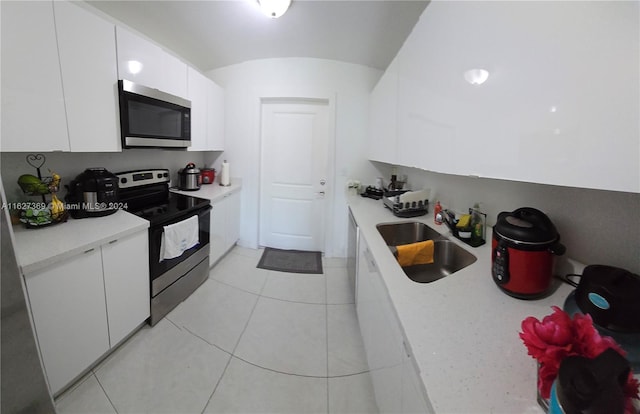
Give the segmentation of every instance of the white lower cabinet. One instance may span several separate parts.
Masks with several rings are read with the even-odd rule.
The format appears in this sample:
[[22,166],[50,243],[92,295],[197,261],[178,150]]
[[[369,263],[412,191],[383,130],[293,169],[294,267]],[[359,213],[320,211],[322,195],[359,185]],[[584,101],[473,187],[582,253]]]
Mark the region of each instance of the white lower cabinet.
[[102,246],[102,261],[110,343],[111,347],[115,346],[150,316],[150,299],[148,249],[148,232],[141,232],[129,237],[112,241],[108,244]]
[[425,413],[432,412],[424,391],[424,387],[414,365],[413,359],[405,343],[404,335],[396,315],[386,287],[365,239],[361,233],[358,254],[357,293],[357,314],[378,407],[380,413]]
[[89,250],[68,260],[56,263],[45,269],[25,275],[25,282],[37,340],[51,391],[55,395],[149,317],[149,306],[148,237],[146,231]]
[[430,403],[427,396],[426,391],[414,359],[405,342],[405,355],[403,359],[402,382],[402,413],[409,414],[421,413],[436,414]]
[[225,195],[223,199],[212,202],[211,218],[210,223],[210,264],[213,265],[236,243],[239,237],[240,227],[240,192],[233,192]]
[[29,300],[39,346],[51,392],[55,394],[109,349],[109,342],[102,267],[102,262],[100,249],[92,249],[68,261],[57,263],[41,271],[25,276]]

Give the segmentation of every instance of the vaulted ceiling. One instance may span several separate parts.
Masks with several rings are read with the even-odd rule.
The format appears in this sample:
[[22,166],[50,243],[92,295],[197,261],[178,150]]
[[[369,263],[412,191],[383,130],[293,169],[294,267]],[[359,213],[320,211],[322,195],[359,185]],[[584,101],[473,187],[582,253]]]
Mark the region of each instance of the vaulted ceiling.
[[429,2],[424,0],[381,0],[377,1],[359,0],[346,1],[338,0],[294,0],[286,14],[278,19],[271,19],[262,14],[255,0],[231,0],[115,1],[111,0],[101,1],[87,0],[88,4],[115,18],[176,53],[204,72],[209,70],[255,59],[279,57],[310,57],[336,60],[363,65],[379,69],[385,69],[398,51]]

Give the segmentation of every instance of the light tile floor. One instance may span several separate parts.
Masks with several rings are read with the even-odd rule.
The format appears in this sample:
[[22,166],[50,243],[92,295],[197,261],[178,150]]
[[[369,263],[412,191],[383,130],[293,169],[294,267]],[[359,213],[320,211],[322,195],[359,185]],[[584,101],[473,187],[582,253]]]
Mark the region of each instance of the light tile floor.
[[323,259],[324,275],[284,273],[255,268],[263,251],[236,247],[211,270],[209,280],[154,327],[145,326],[55,401],[58,414],[139,413],[332,413],[378,413],[375,401],[344,259]]

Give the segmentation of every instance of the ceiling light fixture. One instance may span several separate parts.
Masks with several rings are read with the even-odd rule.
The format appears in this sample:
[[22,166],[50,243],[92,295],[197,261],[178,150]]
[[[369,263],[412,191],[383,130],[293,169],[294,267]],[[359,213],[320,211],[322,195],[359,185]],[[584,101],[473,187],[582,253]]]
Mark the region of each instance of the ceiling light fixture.
[[484,83],[488,79],[489,75],[488,71],[484,69],[471,69],[464,72],[464,77],[467,82],[473,85],[480,85]]
[[288,9],[291,3],[291,0],[257,0],[260,6],[263,13],[267,16],[273,18],[277,18],[283,15]]

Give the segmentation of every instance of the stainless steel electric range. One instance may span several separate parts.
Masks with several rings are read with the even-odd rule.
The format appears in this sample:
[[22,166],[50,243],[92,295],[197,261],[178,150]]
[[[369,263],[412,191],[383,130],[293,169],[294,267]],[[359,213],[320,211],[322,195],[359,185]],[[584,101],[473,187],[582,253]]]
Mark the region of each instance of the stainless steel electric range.
[[[170,174],[168,169],[152,169],[122,172],[116,174],[119,182],[119,203],[124,209],[149,221],[149,255],[151,310],[151,315],[149,323],[153,326],[201,285],[207,278],[209,269],[210,213],[211,208],[209,200],[170,192],[169,188]],[[164,258],[162,252],[165,234],[169,227],[181,223],[194,223],[193,216],[197,216],[197,244],[189,248],[185,248],[179,256],[172,258]]]

